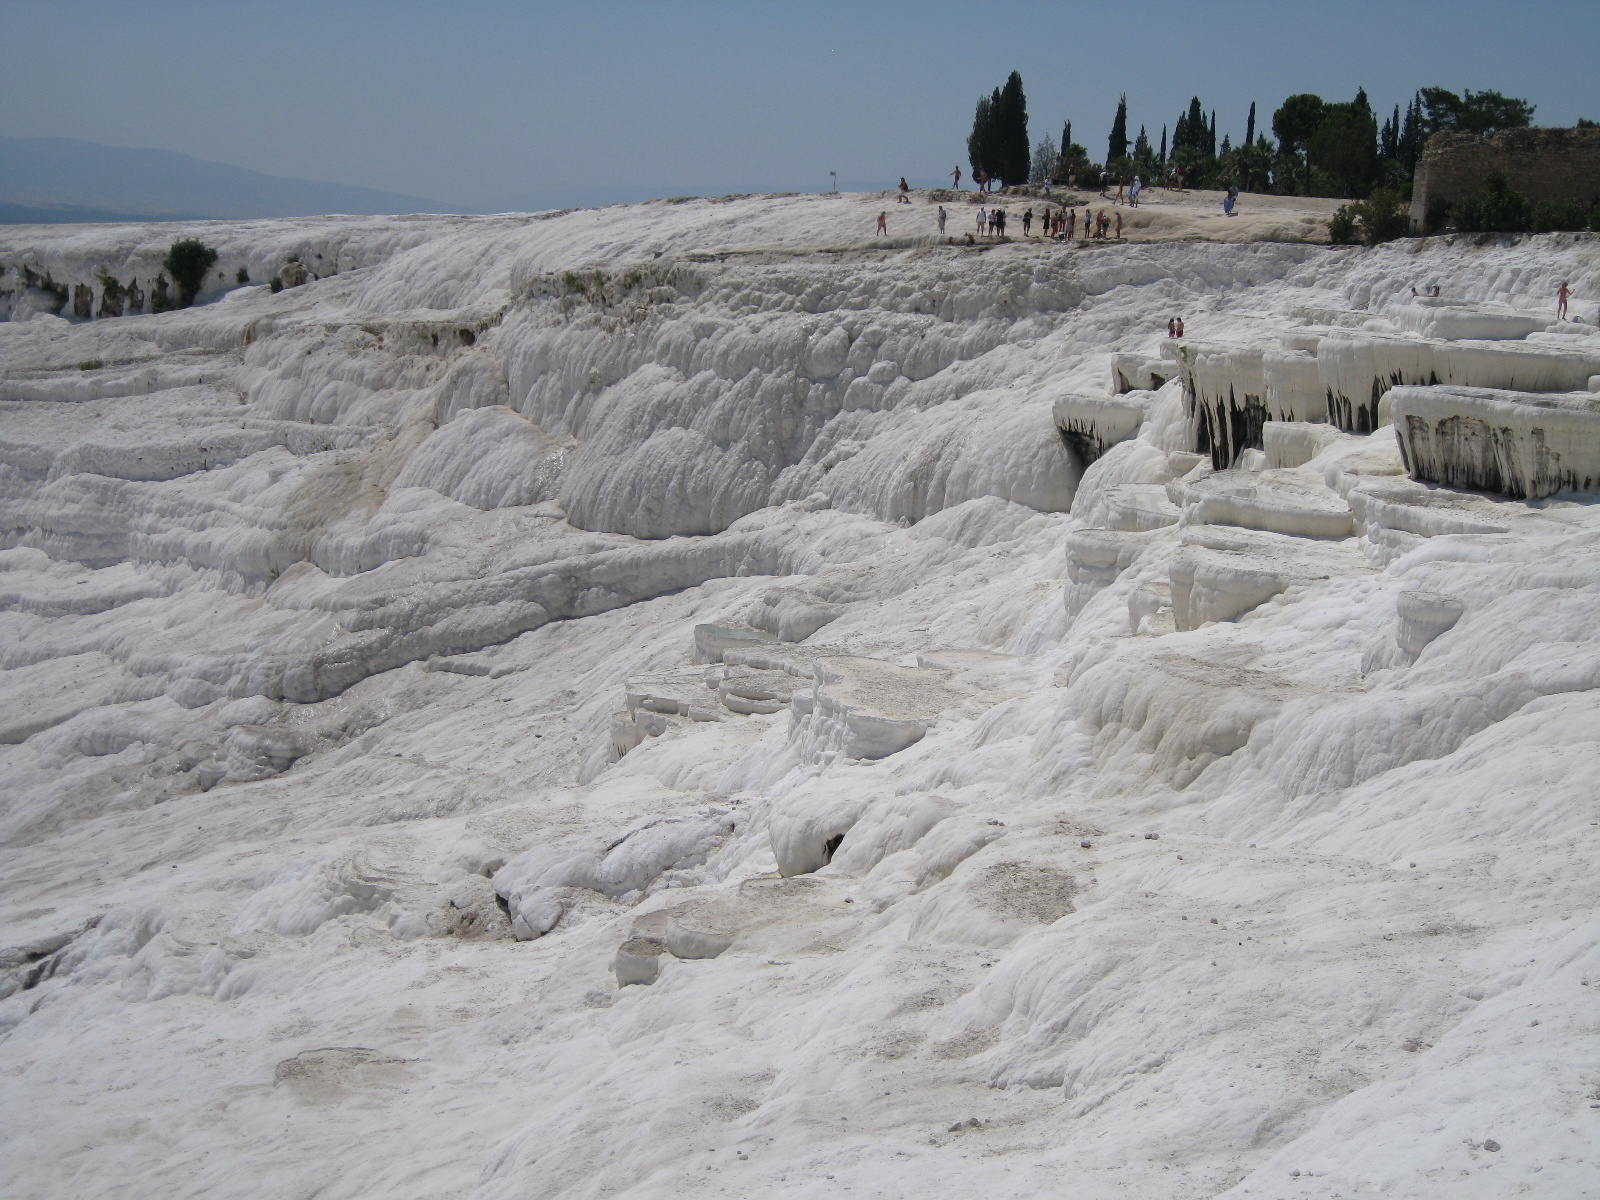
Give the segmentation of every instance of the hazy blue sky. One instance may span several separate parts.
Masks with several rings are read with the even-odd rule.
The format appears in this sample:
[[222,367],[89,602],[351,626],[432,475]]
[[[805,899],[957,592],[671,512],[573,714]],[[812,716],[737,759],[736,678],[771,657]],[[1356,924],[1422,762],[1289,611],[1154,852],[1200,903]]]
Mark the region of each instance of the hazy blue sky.
[[1380,113],[1422,86],[1492,88],[1534,100],[1540,125],[1600,117],[1600,3],[1501,2],[1150,3],[896,2],[597,3],[249,2],[245,0],[131,0],[103,2],[0,0],[5,55],[0,77],[0,133],[162,148],[278,174],[379,187],[478,208],[516,208],[731,191],[825,189],[832,169],[845,185],[933,184],[960,162],[975,100],[1017,68],[1024,77],[1034,138],[1073,119],[1075,138],[1102,157],[1118,93],[1128,93],[1131,137],[1143,122],[1154,141],[1195,93],[1237,140],[1253,99],[1265,126],[1284,95],[1303,90],[1345,100],[1363,85]]

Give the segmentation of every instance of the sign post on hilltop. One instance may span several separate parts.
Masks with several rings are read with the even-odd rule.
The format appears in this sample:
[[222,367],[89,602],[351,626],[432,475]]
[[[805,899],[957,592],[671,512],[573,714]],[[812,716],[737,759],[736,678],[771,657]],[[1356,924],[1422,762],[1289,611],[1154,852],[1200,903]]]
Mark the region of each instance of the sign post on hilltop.
[[837,171],[830,171],[829,173],[832,180],[832,185],[831,190],[833,193],[837,193]]

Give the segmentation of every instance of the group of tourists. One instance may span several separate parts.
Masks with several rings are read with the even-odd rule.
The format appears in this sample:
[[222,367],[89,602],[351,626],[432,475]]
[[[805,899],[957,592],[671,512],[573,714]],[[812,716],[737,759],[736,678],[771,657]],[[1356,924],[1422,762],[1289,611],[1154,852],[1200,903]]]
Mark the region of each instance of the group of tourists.
[[[1113,214],[1103,210],[1094,213],[1086,207],[1083,222],[1082,240],[1106,240],[1112,238],[1121,241],[1123,234],[1123,218],[1120,212]],[[1059,239],[1069,241],[1073,239],[1077,223],[1075,210],[1067,210],[1064,232],[1056,234]]]
[[1167,336],[1170,338],[1180,339],[1184,337],[1184,324],[1182,316],[1169,318],[1167,329]]
[[977,233],[980,237],[984,235],[986,230],[989,237],[1005,237],[1007,214],[1001,207],[990,210],[980,206],[976,215]]
[[[1073,208],[1046,208],[1037,216],[1038,234],[1055,242],[1071,242],[1078,237],[1078,211]],[[1083,211],[1083,240],[1122,240],[1122,213],[1109,213],[1103,208],[1098,213],[1086,207]],[[974,233],[966,235],[966,243],[973,246],[980,237],[1004,238],[1011,214],[1000,208],[985,208],[979,205]],[[1028,208],[1022,212],[1022,237],[1034,237],[1034,210]],[[939,232],[943,232],[950,215],[942,205],[938,205]],[[878,233],[886,234],[885,220],[889,213],[878,213]]]
[[[1056,241],[1074,241],[1078,231],[1078,214],[1074,208],[1054,209],[1047,207],[1038,215],[1039,236]],[[1121,213],[1095,212],[1086,208],[1083,215],[1082,240],[1120,240],[1123,235],[1123,218]],[[975,234],[965,235],[969,245],[985,236],[997,239],[1005,237],[1010,214],[1004,209],[980,206],[975,215]],[[1020,216],[1023,236],[1032,237],[1035,220],[1034,210],[1030,207]],[[947,210],[942,205],[937,208],[937,226],[940,233],[945,234],[948,216]],[[880,212],[878,233],[886,232],[884,225],[886,214]]]
[[[1117,178],[1117,190],[1113,201],[1117,206],[1125,203],[1130,207],[1138,207],[1144,186],[1141,176],[1135,175],[1131,185],[1121,178]],[[1108,172],[1103,170],[1101,174],[1101,196],[1112,200],[1110,193],[1111,180]]]

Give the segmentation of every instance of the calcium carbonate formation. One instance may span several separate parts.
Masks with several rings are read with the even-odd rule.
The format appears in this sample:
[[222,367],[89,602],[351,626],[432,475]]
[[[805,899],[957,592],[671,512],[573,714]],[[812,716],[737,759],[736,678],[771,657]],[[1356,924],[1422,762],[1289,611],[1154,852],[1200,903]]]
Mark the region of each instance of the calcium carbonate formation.
[[184,225],[220,252],[195,308],[146,312],[174,226],[12,227],[0,241],[0,816],[5,838],[0,1003],[8,1192],[19,1196],[652,1197],[689,1195],[1580,1196],[1594,1186],[1600,1079],[1591,1016],[1600,979],[1595,783],[1600,745],[1600,329],[1552,318],[1555,284],[1600,296],[1600,253],[1586,234],[1336,249],[1304,243],[950,246],[920,208],[874,239],[875,197],[736,197],[496,218],[335,218]]

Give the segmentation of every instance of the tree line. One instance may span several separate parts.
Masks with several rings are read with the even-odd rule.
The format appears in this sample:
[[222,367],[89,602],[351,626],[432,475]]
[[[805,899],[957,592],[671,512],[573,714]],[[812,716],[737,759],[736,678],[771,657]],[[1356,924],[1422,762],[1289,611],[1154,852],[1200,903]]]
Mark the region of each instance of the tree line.
[[[1044,182],[1098,188],[1103,172],[1112,180],[1164,182],[1180,171],[1186,186],[1209,188],[1237,185],[1243,191],[1330,197],[1378,204],[1365,218],[1354,209],[1355,232],[1370,239],[1376,225],[1405,232],[1404,219],[1393,216],[1411,197],[1413,175],[1428,136],[1447,129],[1482,134],[1529,126],[1536,107],[1532,103],[1491,90],[1456,93],[1441,87],[1420,88],[1408,103],[1379,118],[1363,88],[1350,101],[1330,101],[1309,92],[1287,97],[1258,131],[1256,104],[1250,104],[1243,139],[1235,145],[1225,132],[1219,145],[1217,114],[1196,96],[1154,142],[1143,124],[1131,139],[1126,96],[1119,97],[1103,157],[1097,159],[1086,146],[1073,140],[1071,120],[1065,122],[1059,142],[1048,132],[1029,148],[1026,99],[1020,74],[1013,71],[1003,87],[980,99],[967,149],[974,176],[1009,185]],[[1474,222],[1469,210],[1439,216],[1438,227]],[[1578,215],[1546,213],[1546,227],[1573,227]],[[1529,228],[1539,228],[1540,218],[1530,207]]]

